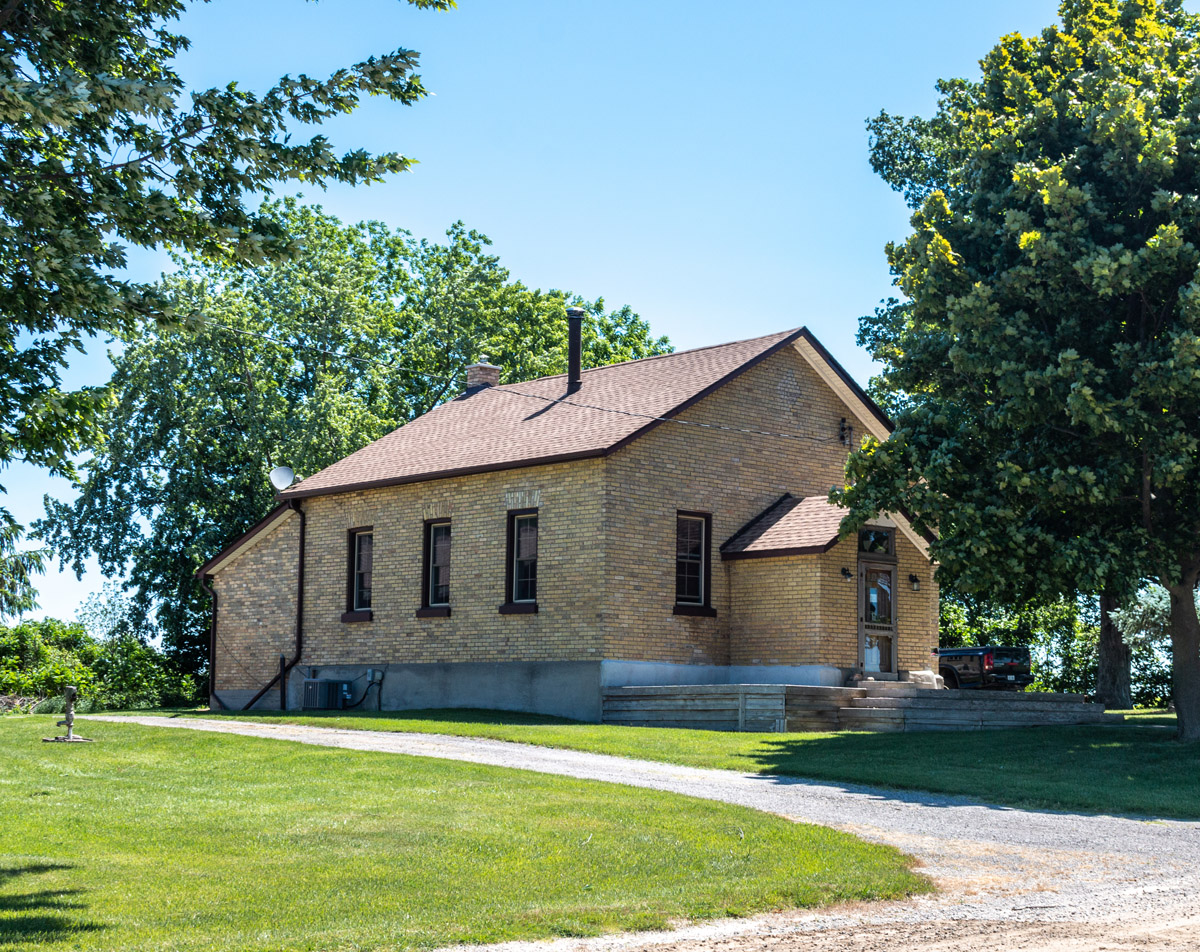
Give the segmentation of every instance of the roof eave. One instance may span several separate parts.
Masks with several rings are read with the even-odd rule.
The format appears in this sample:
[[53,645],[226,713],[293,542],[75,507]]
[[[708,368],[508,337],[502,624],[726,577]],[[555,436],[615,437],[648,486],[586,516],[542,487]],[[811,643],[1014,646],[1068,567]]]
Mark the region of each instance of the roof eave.
[[817,545],[772,549],[748,550],[733,552],[721,552],[721,561],[729,561],[807,555],[816,555],[823,554],[831,550],[839,540],[839,535],[835,534],[832,539],[823,544]]
[[280,499],[295,500],[320,496],[341,494],[422,482],[426,482],[492,472],[567,462],[604,456],[609,451],[605,446],[571,453],[554,454],[522,460],[496,463],[373,480],[368,480],[307,490],[303,490],[303,483],[296,489],[280,493]]
[[804,326],[799,335],[816,353],[833,374],[873,419],[889,436],[895,428],[895,424],[878,405],[813,334]]
[[293,507],[286,501],[276,507],[261,520],[240,536],[228,544],[218,553],[200,566],[193,574],[198,578],[207,578],[224,561],[253,540],[259,535],[273,526],[277,520]]

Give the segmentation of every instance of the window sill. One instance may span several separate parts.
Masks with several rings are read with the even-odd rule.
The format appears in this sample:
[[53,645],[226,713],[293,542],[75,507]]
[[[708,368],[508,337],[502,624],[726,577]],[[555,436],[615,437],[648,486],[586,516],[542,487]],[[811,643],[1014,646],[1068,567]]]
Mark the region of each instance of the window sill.
[[451,610],[449,606],[426,606],[416,610],[415,617],[420,618],[447,618],[451,616]]
[[718,615],[716,609],[706,605],[676,604],[673,608],[673,614],[680,616],[703,617],[715,618]]
[[373,616],[371,610],[356,610],[344,612],[341,616],[342,623],[350,623],[367,622],[372,621]]
[[534,614],[538,613],[538,606],[536,602],[508,602],[499,606],[498,611],[501,614]]

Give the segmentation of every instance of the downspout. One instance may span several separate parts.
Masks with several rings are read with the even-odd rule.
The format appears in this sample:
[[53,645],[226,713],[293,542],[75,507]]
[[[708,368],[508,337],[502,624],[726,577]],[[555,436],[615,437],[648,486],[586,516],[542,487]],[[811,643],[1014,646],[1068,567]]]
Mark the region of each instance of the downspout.
[[209,688],[210,704],[214,699],[221,710],[227,709],[224,703],[216,694],[216,682],[215,678],[216,662],[217,612],[218,602],[216,592],[209,583],[211,576],[198,576],[198,580],[201,587],[209,596],[211,601],[211,612],[209,658]]
[[280,686],[280,710],[287,710],[286,681],[288,673],[301,659],[303,648],[303,608],[305,557],[306,514],[299,500],[292,500],[289,505],[300,517],[295,631],[295,647],[293,657],[284,664],[274,678],[263,687],[241,710],[248,710],[278,682]]

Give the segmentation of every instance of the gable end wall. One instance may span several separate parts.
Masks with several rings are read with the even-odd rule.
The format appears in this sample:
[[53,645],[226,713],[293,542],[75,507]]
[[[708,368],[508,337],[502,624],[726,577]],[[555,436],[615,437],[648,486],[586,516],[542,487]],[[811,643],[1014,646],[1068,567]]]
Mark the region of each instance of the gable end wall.
[[[792,347],[787,347],[744,373],[680,415],[680,420],[720,425],[731,429],[712,429],[666,422],[606,459],[604,525],[607,539],[605,657],[619,659],[721,665],[731,663],[731,562],[720,562],[718,546],[787,491],[798,496],[823,495],[843,481],[847,448],[837,440],[842,417],[854,426],[855,439],[869,431]],[[677,509],[712,512],[712,604],[718,613],[714,619],[673,615],[675,522]],[[745,430],[790,434],[798,438],[736,432]]]

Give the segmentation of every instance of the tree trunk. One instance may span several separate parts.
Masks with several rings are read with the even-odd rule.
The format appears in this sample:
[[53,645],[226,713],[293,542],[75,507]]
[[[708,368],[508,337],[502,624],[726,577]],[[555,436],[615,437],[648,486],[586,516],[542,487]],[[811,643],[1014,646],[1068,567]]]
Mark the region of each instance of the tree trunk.
[[1113,596],[1102,595],[1099,600],[1100,608],[1100,623],[1096,696],[1109,709],[1125,710],[1132,707],[1131,688],[1131,648],[1124,642],[1121,634],[1110,614],[1119,606]]
[[1170,596],[1171,634],[1174,654],[1173,665],[1173,693],[1178,719],[1178,734],[1180,741],[1200,741],[1200,619],[1197,615],[1194,591],[1195,585],[1195,573],[1185,573],[1183,584],[1166,585]]

